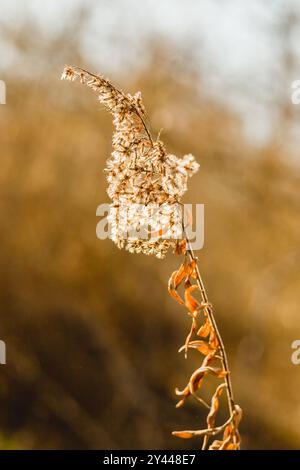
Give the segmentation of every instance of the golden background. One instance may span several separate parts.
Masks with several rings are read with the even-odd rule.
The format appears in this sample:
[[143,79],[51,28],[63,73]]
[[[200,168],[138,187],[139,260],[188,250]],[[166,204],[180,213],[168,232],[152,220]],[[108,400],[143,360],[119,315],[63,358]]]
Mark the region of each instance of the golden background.
[[[170,254],[165,261],[119,251],[111,241],[96,239],[96,206],[108,200],[103,169],[111,148],[112,121],[91,91],[80,85],[59,81],[65,63],[79,65],[97,73],[97,68],[80,48],[80,32],[85,23],[86,11],[82,10],[55,34],[48,34],[29,21],[0,25],[2,59],[17,53],[18,60],[2,62],[0,77],[7,84],[7,105],[0,106],[1,198],[0,286],[1,306],[0,338],[7,343],[7,364],[0,366],[0,445],[2,449],[78,448],[101,449],[186,449],[199,447],[197,440],[180,440],[170,436],[173,429],[202,428],[204,413],[195,403],[176,411],[175,386],[182,387],[200,360],[196,352],[186,361],[178,352],[190,325],[184,310],[167,295],[167,280],[181,260]],[[277,124],[264,145],[257,145],[245,136],[241,118],[234,109],[206,93],[206,68],[194,66],[192,49],[184,54],[165,37],[148,37],[134,67],[110,73],[110,78],[126,92],[141,90],[155,136],[163,128],[162,138],[170,151],[180,155],[192,152],[201,165],[200,172],[192,178],[185,202],[205,203],[205,247],[199,254],[200,267],[228,352],[235,395],[244,412],[241,430],[244,449],[292,449],[300,446],[300,403],[299,399],[300,367],[291,363],[291,342],[300,338],[299,315],[299,239],[300,235],[299,202],[300,175],[297,160],[297,140],[290,133],[300,116],[298,108],[290,102],[288,78],[286,99],[276,101]],[[282,67],[289,78],[290,50],[282,34]]]

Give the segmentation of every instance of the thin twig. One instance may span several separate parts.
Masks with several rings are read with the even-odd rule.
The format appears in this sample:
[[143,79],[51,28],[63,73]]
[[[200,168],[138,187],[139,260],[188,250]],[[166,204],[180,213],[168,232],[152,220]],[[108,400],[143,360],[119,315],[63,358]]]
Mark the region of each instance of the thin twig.
[[[230,372],[226,353],[223,341],[220,333],[214,316],[212,307],[208,305],[205,309],[208,316],[210,322],[215,332],[219,345],[220,352],[221,356],[221,361],[223,369],[226,373],[224,379],[226,383],[227,387],[226,386],[227,393],[229,412],[231,416],[235,408],[232,385],[230,376]],[[195,257],[190,241],[185,230],[185,237],[187,244],[187,251],[189,255],[190,259],[196,261],[195,271],[196,273],[197,279],[196,279],[200,292],[203,302],[208,303],[208,297],[206,291],[199,269],[197,262],[197,257]]]

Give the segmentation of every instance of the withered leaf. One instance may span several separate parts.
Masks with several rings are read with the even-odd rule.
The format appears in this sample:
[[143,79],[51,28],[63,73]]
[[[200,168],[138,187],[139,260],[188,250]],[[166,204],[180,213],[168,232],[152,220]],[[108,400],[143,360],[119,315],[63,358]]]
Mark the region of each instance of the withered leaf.
[[231,424],[230,424],[226,426],[223,434],[223,439],[226,439],[231,436],[233,428],[232,428]]
[[190,378],[188,386],[190,391],[192,394],[196,392],[201,386],[204,378],[208,371],[208,367],[201,367],[195,371]]
[[208,336],[211,330],[211,326],[210,322],[208,318],[206,318],[206,320],[204,324],[200,327],[197,333],[197,335],[204,338]]
[[220,446],[222,445],[223,441],[219,440],[214,440],[210,446],[209,445],[209,450],[219,450]]
[[194,435],[194,433],[189,431],[176,431],[172,432],[172,434],[173,436],[185,439],[189,439],[193,437]]
[[185,289],[185,304],[188,309],[192,314],[198,311],[200,307],[200,305],[199,303],[191,294],[194,290],[199,289],[198,285],[191,285]]
[[226,373],[226,372],[219,368],[216,368],[205,365],[203,367],[203,365],[195,371],[194,372],[191,376],[188,384],[188,388],[191,394],[195,393],[201,386],[203,381],[204,377],[209,373],[216,376],[216,377],[221,378],[225,377]]
[[195,340],[197,341],[192,341],[187,344],[188,345],[183,345],[179,350],[179,352],[180,352],[186,349],[186,346],[189,348],[195,349],[202,353],[202,354],[207,355],[213,352],[214,351],[207,342],[200,340]]
[[231,436],[229,436],[225,439],[224,439],[219,449],[220,450],[228,450],[228,446],[229,446],[231,442],[230,443],[231,439]]
[[234,408],[235,417],[234,418],[234,424],[236,428],[238,427],[242,418],[242,410],[240,406],[236,404]]
[[196,260],[192,259],[188,265],[187,270],[187,276],[188,278],[193,277],[191,278],[196,278],[196,269],[195,271],[196,265]]
[[190,393],[188,386],[186,386],[183,390],[179,390],[177,387],[175,390],[175,394],[179,396],[184,396],[186,397],[191,394]]
[[213,350],[217,350],[219,346],[219,342],[217,338],[217,336],[214,330],[211,327],[209,342],[210,345]]
[[177,290],[184,280],[189,280],[195,269],[196,261],[194,260],[188,263],[187,256],[184,261],[181,265],[178,270],[173,272],[169,280],[168,285],[168,289],[169,293],[176,301],[182,305],[185,305],[183,300],[178,293]]
[[190,331],[186,338],[185,344],[184,346],[185,354],[185,358],[187,358],[188,345],[190,341],[190,339],[194,333],[196,328],[196,321],[194,317],[193,319]]
[[227,375],[227,371],[224,370],[219,368],[209,367],[208,366],[209,371],[208,372],[212,373],[214,375],[218,378],[223,378]]
[[237,443],[229,443],[226,448],[226,450],[239,450],[239,444]]
[[222,384],[217,387],[217,388],[211,400],[211,406],[210,411],[207,417],[207,420],[208,428],[213,428],[215,425],[215,421],[217,412],[219,408],[219,399],[223,391],[223,390],[226,386],[226,384]]
[[176,289],[178,288],[174,287],[176,285],[175,282],[177,278],[178,272],[179,271],[174,271],[171,276],[168,283],[168,291],[172,298],[173,297],[179,304],[184,305],[184,302],[178,293]]

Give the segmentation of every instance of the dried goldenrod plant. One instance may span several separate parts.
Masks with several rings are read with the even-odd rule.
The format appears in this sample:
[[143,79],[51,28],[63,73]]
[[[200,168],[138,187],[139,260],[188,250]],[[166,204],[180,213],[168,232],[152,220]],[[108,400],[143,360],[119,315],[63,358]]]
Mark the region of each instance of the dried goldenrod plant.
[[[202,449],[217,450],[240,450],[240,436],[238,428],[242,415],[242,410],[234,401],[229,368],[225,348],[214,317],[212,306],[208,301],[207,294],[200,273],[196,258],[187,237],[177,247],[177,253],[182,253],[184,257],[183,263],[170,277],[168,286],[170,295],[180,304],[186,307],[192,319],[191,328],[186,338],[185,344],[178,351],[185,351],[185,358],[189,349],[197,349],[204,357],[201,366],[194,371],[183,390],[176,389],[176,393],[180,398],[177,407],[183,406],[188,397],[192,397],[209,410],[207,417],[207,428],[199,430],[174,431],[173,435],[182,438],[203,437]],[[212,375],[223,381],[218,385],[211,399],[211,404],[206,403],[197,393],[208,375]],[[219,399],[224,390],[226,391],[229,414],[229,418],[220,426],[215,425],[216,417],[219,406]],[[201,302],[198,302],[192,294],[196,290],[200,291]],[[179,295],[178,290],[183,283],[184,289],[184,299]],[[222,438],[209,441],[214,437],[223,433]]]
[[[194,371],[183,390],[176,390],[176,394],[180,397],[177,407],[183,406],[189,397],[196,399],[198,403],[208,409],[206,429],[174,431],[173,435],[185,439],[199,437],[203,438],[202,449],[217,450],[236,450],[240,448],[240,437],[238,428],[242,413],[240,408],[234,401],[229,368],[225,348],[214,317],[212,306],[209,302],[200,273],[199,268],[182,220],[178,223],[176,214],[169,208],[179,204],[182,197],[186,191],[188,178],[198,171],[199,165],[190,153],[181,158],[166,152],[163,142],[158,138],[154,141],[146,124],[146,114],[140,92],[133,96],[118,89],[108,80],[78,67],[66,66],[61,77],[71,81],[78,79],[98,93],[99,100],[109,111],[113,117],[114,130],[112,142],[113,150],[105,168],[108,184],[107,192],[112,202],[108,218],[111,226],[111,237],[119,248],[124,248],[133,253],[153,254],[162,259],[170,249],[184,258],[180,268],[171,275],[168,286],[170,295],[180,304],[184,306],[191,319],[191,328],[183,346],[179,351],[184,351],[186,357],[190,349],[196,349],[203,355],[202,365]],[[153,208],[158,208],[159,216],[156,222],[152,224],[152,236],[147,239],[137,236],[128,238],[125,234],[128,226],[139,230],[145,217],[135,210],[136,205],[142,205],[148,213],[153,214]],[[207,376],[213,376],[221,381],[217,386],[209,404],[198,394]],[[220,402],[223,391],[226,395],[229,417],[223,424],[215,425]],[[201,300],[197,300],[192,294],[198,290]],[[162,231],[161,222],[165,216],[167,221]],[[126,211],[125,221],[123,208],[134,208]],[[182,287],[185,294],[179,294]],[[180,231],[182,240],[178,241]]]

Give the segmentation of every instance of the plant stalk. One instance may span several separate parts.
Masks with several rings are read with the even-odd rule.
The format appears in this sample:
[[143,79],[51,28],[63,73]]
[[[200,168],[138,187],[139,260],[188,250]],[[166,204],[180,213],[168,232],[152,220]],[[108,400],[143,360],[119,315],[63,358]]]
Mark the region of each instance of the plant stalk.
[[[205,309],[210,322],[215,332],[219,345],[222,367],[226,374],[224,380],[226,384],[227,397],[228,405],[230,416],[232,416],[235,408],[232,385],[231,380],[229,367],[225,347],[214,316],[212,307],[208,305]],[[199,288],[202,300],[204,303],[208,304],[208,296],[198,267],[197,258],[194,253],[191,247],[190,241],[185,230],[184,232],[187,245],[187,252],[191,260],[196,262],[195,268],[197,284]]]

